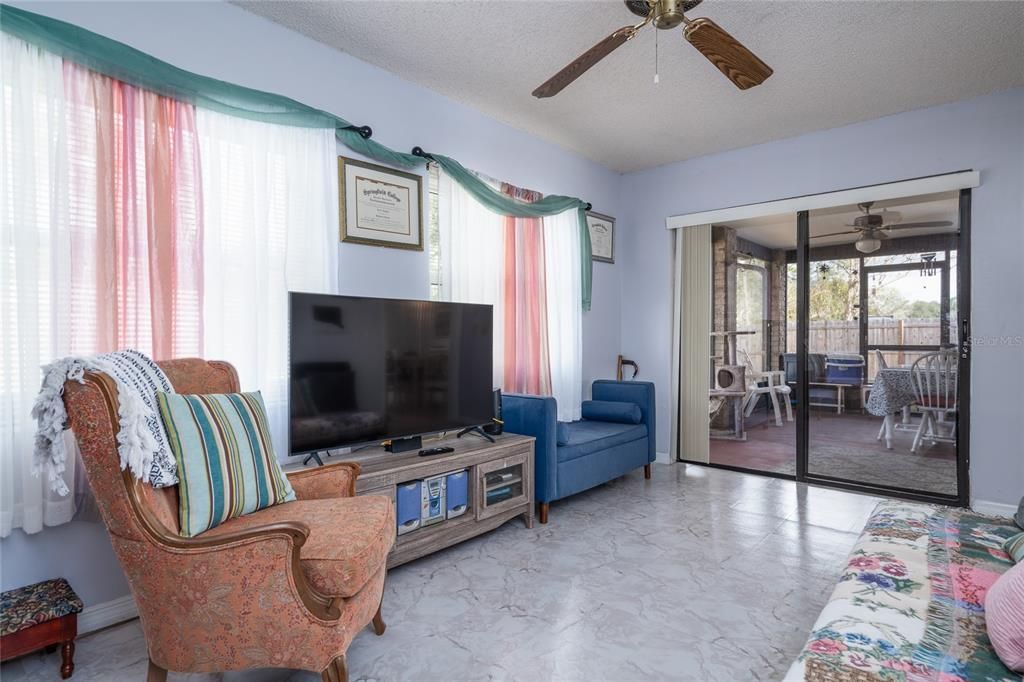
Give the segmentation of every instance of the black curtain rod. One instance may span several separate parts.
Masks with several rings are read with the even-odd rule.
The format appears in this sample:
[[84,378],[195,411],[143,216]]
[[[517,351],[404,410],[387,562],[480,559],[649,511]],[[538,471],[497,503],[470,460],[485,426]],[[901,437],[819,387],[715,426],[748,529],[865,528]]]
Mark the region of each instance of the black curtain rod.
[[[412,155],[434,161],[434,157],[429,153],[425,152],[421,147],[415,146],[411,151]],[[585,206],[585,211],[590,211],[592,208],[592,203],[587,202]]]

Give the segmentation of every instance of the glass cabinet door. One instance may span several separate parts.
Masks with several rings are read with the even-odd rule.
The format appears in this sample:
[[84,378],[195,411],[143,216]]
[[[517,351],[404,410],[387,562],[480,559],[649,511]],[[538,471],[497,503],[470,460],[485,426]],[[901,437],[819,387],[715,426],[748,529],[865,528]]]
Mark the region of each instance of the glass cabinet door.
[[487,518],[508,509],[522,504],[527,498],[528,491],[527,470],[527,454],[517,454],[492,462],[481,464],[478,468],[478,488],[479,494],[477,518]]

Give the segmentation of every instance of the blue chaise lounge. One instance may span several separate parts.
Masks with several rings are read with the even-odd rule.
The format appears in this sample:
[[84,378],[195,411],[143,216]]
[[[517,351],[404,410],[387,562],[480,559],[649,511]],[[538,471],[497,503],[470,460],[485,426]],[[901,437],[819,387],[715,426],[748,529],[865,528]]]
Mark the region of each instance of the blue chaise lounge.
[[646,479],[651,477],[650,465],[655,459],[655,384],[647,382],[599,380],[592,383],[593,400],[582,403],[583,420],[569,423],[557,421],[557,406],[554,398],[519,394],[505,394],[502,398],[502,415],[506,431],[535,437],[535,493],[539,508],[539,521],[546,524],[550,503],[604,483],[643,465]]

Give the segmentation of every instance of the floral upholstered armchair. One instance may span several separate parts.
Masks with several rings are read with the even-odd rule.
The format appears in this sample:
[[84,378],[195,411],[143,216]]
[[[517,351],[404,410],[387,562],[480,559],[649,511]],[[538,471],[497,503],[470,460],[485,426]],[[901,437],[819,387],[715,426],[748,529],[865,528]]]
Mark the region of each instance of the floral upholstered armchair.
[[[236,518],[193,538],[179,536],[177,487],[157,489],[120,470],[117,450],[118,408],[116,385],[104,374],[87,374],[84,383],[67,382],[64,395],[69,421],[79,443],[89,483],[98,502],[113,545],[136,600],[148,649],[150,682],[165,680],[168,671],[209,672],[269,667],[291,668],[320,672],[326,682],[347,681],[346,650],[356,634],[371,621],[378,636],[386,629],[380,612],[388,553],[396,537],[393,504],[387,497],[354,495],[358,463],[338,463],[290,476],[297,499]],[[179,393],[237,393],[238,377],[231,364],[184,359],[158,363]]]

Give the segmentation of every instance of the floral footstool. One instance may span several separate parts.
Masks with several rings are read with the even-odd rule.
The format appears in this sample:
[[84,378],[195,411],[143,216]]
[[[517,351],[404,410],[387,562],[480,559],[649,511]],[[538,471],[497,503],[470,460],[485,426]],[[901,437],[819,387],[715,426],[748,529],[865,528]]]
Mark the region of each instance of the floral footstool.
[[74,641],[77,635],[77,615],[83,608],[82,601],[64,578],[57,578],[4,592],[0,596],[0,659],[6,660],[20,656],[54,645],[61,645],[62,663],[60,676],[64,679],[71,677],[74,667],[73,661]]

